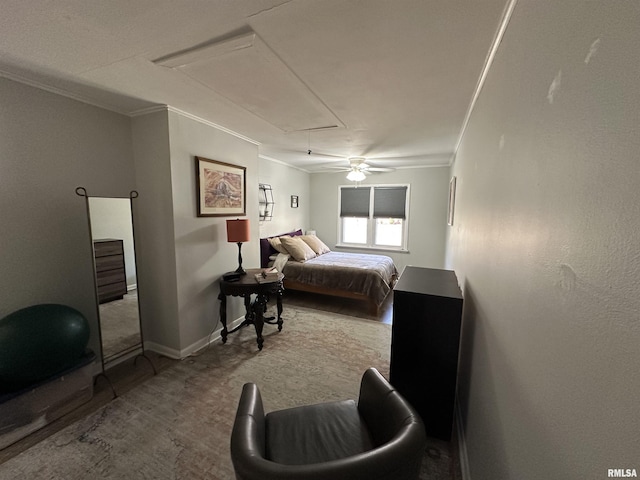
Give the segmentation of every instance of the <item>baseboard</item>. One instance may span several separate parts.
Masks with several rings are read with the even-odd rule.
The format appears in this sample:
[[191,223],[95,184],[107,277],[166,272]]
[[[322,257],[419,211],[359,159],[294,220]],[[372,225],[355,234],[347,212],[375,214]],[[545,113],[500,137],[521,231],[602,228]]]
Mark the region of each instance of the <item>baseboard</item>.
[[[222,327],[221,327],[212,333],[181,350],[174,349],[155,343],[156,342],[145,341],[145,349],[150,350],[167,357],[178,360],[186,358],[210,344],[215,342],[221,338]],[[228,330],[231,330],[244,321],[245,317],[242,316],[227,324]]]
[[455,409],[456,415],[456,428],[458,440],[459,456],[461,472],[463,480],[471,480],[471,476],[469,468],[465,432],[463,428],[462,416],[460,409],[460,403],[456,397],[456,405]]
[[149,350],[154,352],[158,354],[172,359],[179,360],[181,359],[179,350],[173,349],[157,343],[149,341],[145,341],[144,344],[145,350]]

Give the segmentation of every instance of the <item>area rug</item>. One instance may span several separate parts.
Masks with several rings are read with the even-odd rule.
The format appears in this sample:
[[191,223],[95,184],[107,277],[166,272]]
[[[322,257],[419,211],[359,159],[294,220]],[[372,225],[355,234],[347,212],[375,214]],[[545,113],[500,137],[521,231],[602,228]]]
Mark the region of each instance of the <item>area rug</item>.
[[[366,368],[374,366],[388,379],[391,327],[385,324],[298,307],[285,308],[283,329],[280,333],[275,326],[265,325],[263,351],[257,349],[254,329],[248,326],[231,335],[226,344],[217,341],[197,355],[182,361],[119,397],[93,414],[62,430],[0,466],[1,479],[189,479],[235,479],[229,453],[229,439],[240,393],[244,382],[254,382],[260,386],[266,411],[339,399],[357,398],[360,379]],[[455,479],[452,444],[430,440],[425,456],[421,478],[436,480]]]

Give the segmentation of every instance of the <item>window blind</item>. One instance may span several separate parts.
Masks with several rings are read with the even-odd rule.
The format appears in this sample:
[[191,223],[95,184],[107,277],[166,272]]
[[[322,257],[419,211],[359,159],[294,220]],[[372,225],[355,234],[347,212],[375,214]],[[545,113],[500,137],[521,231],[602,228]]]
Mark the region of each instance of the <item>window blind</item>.
[[370,187],[341,187],[340,217],[369,217],[370,193]]
[[373,218],[399,218],[406,219],[406,214],[405,208],[406,204],[406,198],[407,186],[392,186],[390,187],[374,187],[374,205]]

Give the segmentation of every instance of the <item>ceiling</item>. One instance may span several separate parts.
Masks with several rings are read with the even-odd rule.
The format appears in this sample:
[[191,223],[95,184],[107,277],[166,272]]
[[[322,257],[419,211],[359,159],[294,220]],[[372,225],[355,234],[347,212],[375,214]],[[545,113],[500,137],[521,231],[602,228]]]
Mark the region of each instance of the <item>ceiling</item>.
[[3,0],[0,21],[0,75],[132,116],[165,104],[256,141],[261,157],[279,160],[310,172],[321,171],[328,165],[348,165],[347,156],[365,156],[370,165],[396,168],[450,164],[489,53],[501,23],[507,0],[133,0],[90,2],[83,0]]

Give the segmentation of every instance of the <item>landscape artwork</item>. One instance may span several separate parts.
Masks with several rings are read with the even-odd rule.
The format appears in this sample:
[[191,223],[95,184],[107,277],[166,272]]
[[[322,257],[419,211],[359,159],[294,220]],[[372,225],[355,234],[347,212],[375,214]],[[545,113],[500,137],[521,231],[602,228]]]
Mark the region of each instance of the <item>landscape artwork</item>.
[[245,172],[246,168],[201,157],[196,157],[198,216],[222,216],[245,215],[246,191],[246,179]]

